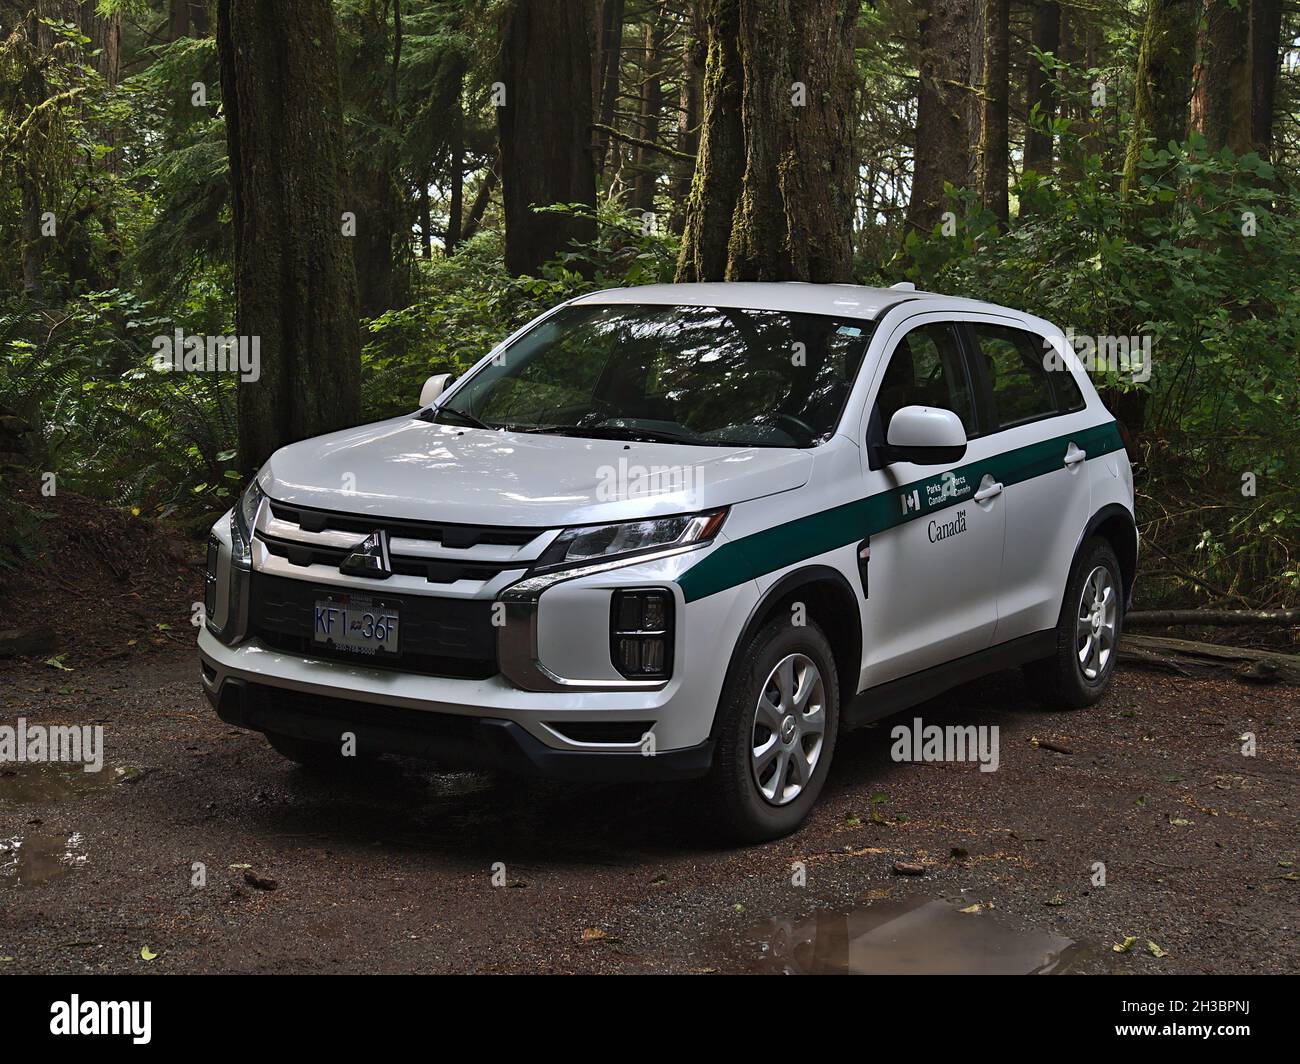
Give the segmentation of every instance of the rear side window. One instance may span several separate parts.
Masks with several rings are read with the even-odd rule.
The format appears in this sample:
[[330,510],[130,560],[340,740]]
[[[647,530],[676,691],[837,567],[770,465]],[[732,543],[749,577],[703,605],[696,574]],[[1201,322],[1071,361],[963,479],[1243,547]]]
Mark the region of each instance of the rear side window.
[[882,433],[886,432],[892,415],[904,406],[915,405],[948,409],[956,412],[969,438],[976,432],[972,398],[954,327],[947,323],[931,323],[911,330],[899,341],[891,355],[878,394],[875,410]]
[[1071,369],[1062,365],[1060,368],[1049,371],[1049,378],[1056,395],[1058,408],[1061,413],[1072,413],[1085,409],[1086,402]]
[[[994,422],[998,429],[1006,429],[1060,413],[1048,372],[1044,367],[1044,351],[1041,340],[1022,330],[1002,326],[975,322],[971,327],[992,393]],[[1070,380],[1077,394],[1078,387]]]

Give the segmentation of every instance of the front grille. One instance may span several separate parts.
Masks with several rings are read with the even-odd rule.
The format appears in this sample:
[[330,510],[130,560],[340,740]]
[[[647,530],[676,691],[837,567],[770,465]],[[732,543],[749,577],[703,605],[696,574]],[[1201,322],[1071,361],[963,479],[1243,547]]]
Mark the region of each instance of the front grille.
[[314,643],[312,637],[315,602],[341,590],[319,588],[309,581],[297,580],[256,572],[252,574],[250,633],[270,648],[321,659],[344,661],[357,666],[396,669],[405,672],[444,677],[486,679],[496,674],[496,631],[492,624],[492,601],[456,599],[433,596],[390,595],[379,584],[372,588],[348,588],[351,593],[372,595],[399,609],[399,654],[386,658],[379,654],[368,656]]
[[[422,577],[432,583],[452,583],[459,580],[488,581],[505,570],[522,568],[519,562],[499,563],[465,563],[447,560],[393,556],[389,564],[394,574]],[[298,543],[259,533],[259,537],[270,554],[285,558],[293,565],[304,566],[323,564],[338,568],[352,550]]]
[[[270,520],[259,525],[257,535],[269,553],[301,568],[313,565],[340,566],[363,537],[383,529],[390,541],[390,568],[394,574],[420,578],[439,585],[466,580],[485,584],[507,570],[525,570],[532,564],[537,551],[526,549],[546,530],[534,528],[448,524],[330,512],[271,501],[269,507]],[[447,557],[437,557],[444,549],[466,553]]]
[[448,548],[464,549],[480,545],[524,546],[546,529],[433,523],[403,519],[344,514],[289,505],[272,501],[270,506],[273,517],[299,525],[305,532],[320,532],[328,529],[365,535],[383,528],[390,536],[431,541]]

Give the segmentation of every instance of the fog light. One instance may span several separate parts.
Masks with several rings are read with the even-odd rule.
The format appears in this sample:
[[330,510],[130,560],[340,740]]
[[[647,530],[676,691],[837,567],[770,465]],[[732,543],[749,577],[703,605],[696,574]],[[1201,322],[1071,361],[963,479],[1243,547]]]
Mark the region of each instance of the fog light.
[[629,679],[654,680],[667,679],[671,674],[673,638],[673,596],[667,589],[616,590],[612,595],[610,616],[611,658],[616,670]]

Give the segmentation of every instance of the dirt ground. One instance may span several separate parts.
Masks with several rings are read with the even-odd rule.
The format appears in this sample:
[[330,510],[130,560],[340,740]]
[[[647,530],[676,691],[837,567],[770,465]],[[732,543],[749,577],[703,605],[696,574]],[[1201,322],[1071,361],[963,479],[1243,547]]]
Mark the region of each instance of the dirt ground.
[[[200,694],[190,630],[172,632],[145,621],[129,651],[94,663],[69,655],[62,670],[37,660],[0,667],[0,724],[103,724],[107,764],[98,775],[52,766],[0,765],[0,972],[695,972],[819,968],[870,970],[890,951],[904,950],[906,970],[933,970],[957,955],[950,938],[976,927],[982,935],[961,965],[983,971],[1073,942],[1060,969],[1089,972],[1300,972],[1300,694],[1296,689],[1123,670],[1103,704],[1076,714],[1035,709],[1017,673],[991,678],[902,715],[904,721],[999,725],[1001,768],[984,774],[973,764],[899,764],[890,759],[892,721],[842,737],[828,787],[807,828],[787,840],[747,849],[720,849],[695,830],[688,787],[575,787],[467,774],[444,776],[398,760],[343,782],[318,778],[280,759],[261,738],[219,722]],[[861,928],[884,923],[888,950],[852,947]],[[921,863],[923,875],[900,875],[895,861]],[[1256,735],[1256,757],[1243,756],[1240,735]],[[1095,861],[1105,864],[1106,885],[1092,886]],[[205,866],[206,884],[195,886],[195,863]]]
[[[983,774],[974,763],[900,764],[890,758],[892,721],[841,737],[827,789],[807,826],[794,837],[757,848],[723,849],[700,833],[690,787],[574,786],[469,774],[438,774],[419,764],[390,760],[353,779],[321,779],[280,759],[261,737],[219,722],[200,694],[190,613],[202,594],[202,543],[93,501],[61,493],[41,525],[42,563],[0,589],[7,617],[39,617],[56,638],[48,654],[0,664],[0,724],[102,725],[106,751],[101,773],[50,765],[0,764],[0,972],[558,972],[869,971],[1300,972],[1300,689],[1124,670],[1101,705],[1075,714],[1037,709],[1016,673],[990,678],[901,715],[902,722],[999,725],[1000,769]],[[1255,734],[1256,756],[1241,753],[1246,732]],[[899,874],[895,862],[921,866],[919,875]],[[1106,885],[1092,885],[1100,861]]]

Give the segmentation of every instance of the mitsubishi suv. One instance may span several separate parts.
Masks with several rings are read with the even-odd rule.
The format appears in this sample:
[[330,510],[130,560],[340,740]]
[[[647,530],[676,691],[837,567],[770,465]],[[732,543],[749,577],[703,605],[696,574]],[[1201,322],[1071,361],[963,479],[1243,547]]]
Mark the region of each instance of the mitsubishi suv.
[[200,656],[203,689],[223,721],[263,732],[279,753],[310,766],[346,768],[383,752],[423,757],[447,766],[531,772],[571,781],[698,779],[701,811],[737,840],[767,840],[798,828],[826,782],[840,731],[879,719],[992,671],[1021,666],[1032,690],[1052,707],[1083,707],[1100,699],[1110,680],[1139,551],[1126,438],[1058,327],[1013,309],[913,290],[795,283],[720,283],[637,287],[583,295],[545,313],[505,340],[458,380],[431,376],[415,412],[280,448],[211,531]]

